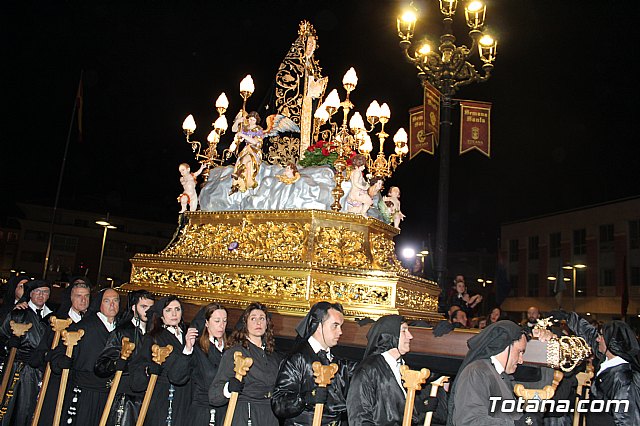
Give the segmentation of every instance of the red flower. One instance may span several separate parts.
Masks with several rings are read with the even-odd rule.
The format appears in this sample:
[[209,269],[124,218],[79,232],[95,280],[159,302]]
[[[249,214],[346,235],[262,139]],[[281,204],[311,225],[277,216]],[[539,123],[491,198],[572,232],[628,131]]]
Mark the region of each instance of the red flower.
[[326,143],[326,142],[322,140],[318,140],[320,141],[317,141],[315,145],[317,146],[315,147],[322,148]]
[[350,159],[356,156],[357,155],[355,151],[351,151],[351,154],[350,152],[349,157]]
[[323,156],[327,156],[331,153],[330,152],[328,149],[324,148],[322,148],[322,154]]
[[346,165],[349,166],[351,166],[353,163],[351,159],[347,159],[346,161]]
[[315,150],[315,146],[314,145],[310,145],[307,149],[309,152],[313,152]]

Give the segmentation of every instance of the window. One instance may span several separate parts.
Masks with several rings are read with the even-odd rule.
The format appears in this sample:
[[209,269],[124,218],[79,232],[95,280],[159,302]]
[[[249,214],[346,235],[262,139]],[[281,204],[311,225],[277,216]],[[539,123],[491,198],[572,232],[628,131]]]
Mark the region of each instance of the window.
[[47,241],[48,239],[48,234],[44,232],[39,231],[27,230],[24,234],[24,240],[33,241]]
[[549,234],[549,258],[556,258],[560,257],[561,253],[561,233],[559,232]]
[[510,275],[509,277],[509,281],[511,285],[509,296],[517,296],[518,279],[518,275]]
[[601,286],[607,286],[607,287],[616,285],[615,284],[615,270],[613,269],[606,268],[601,270],[600,283]]
[[629,239],[630,249],[640,249],[640,220],[634,220],[629,222]]
[[576,255],[581,255],[586,254],[586,229],[573,230],[573,253]]
[[509,243],[509,261],[512,262],[517,262],[519,259],[519,241],[517,240],[510,240]]
[[613,251],[614,247],[614,228],[613,224],[608,224],[606,225],[601,225],[599,228],[599,247],[600,251]]
[[630,270],[630,285],[635,286],[640,286],[640,267],[631,267]]
[[538,274],[532,273],[531,272],[528,276],[527,295],[529,297],[536,297],[539,295],[539,291]]
[[528,259],[531,260],[535,260],[539,259],[539,237],[537,236],[533,236],[528,238]]
[[18,233],[14,232],[8,232],[7,241],[8,242],[14,242],[18,240]]
[[44,253],[38,252],[25,251],[21,252],[20,257],[21,261],[26,262],[43,262],[44,260]]
[[53,242],[53,249],[59,251],[72,252],[72,253],[76,252],[78,239],[74,237],[59,235],[54,235]]
[[576,269],[575,273],[576,283],[576,297],[583,297],[587,296],[587,290],[586,269]]
[[74,219],[74,226],[81,227],[88,227],[88,222],[87,220],[79,219]]

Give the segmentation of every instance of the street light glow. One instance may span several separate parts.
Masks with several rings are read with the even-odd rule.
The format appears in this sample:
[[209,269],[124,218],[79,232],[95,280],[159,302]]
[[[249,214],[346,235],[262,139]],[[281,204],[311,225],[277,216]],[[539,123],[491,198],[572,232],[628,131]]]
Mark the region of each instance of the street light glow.
[[414,249],[412,248],[404,248],[402,251],[402,256],[406,259],[412,259],[415,257],[416,253]]

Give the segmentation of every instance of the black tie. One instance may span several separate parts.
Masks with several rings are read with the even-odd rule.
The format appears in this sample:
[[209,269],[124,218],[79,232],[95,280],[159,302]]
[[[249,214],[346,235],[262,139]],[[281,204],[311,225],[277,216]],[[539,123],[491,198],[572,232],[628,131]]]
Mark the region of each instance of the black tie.
[[323,365],[328,365],[330,364],[330,360],[329,360],[327,351],[321,349],[318,353],[318,357],[321,361]]
[[42,313],[43,309],[41,308],[36,308],[36,311],[39,318],[41,319],[43,318]]
[[82,319],[85,314],[85,311],[80,311],[79,314]]

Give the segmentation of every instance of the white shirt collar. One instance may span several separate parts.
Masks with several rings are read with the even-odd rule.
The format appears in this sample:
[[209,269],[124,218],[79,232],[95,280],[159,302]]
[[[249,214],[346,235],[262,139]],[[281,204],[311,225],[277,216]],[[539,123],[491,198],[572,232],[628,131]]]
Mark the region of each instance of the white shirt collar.
[[399,367],[401,363],[398,359],[394,358],[390,353],[391,350],[385,352],[381,354],[391,369],[394,374],[396,381],[406,396],[406,390],[402,384],[402,381]]
[[146,331],[145,327],[143,327],[142,322],[139,321],[139,319],[134,317],[131,321],[134,326],[140,330],[143,335],[147,332]]
[[[320,350],[324,350],[324,349],[319,341],[312,336],[308,337],[308,341],[313,351],[317,354]],[[330,361],[332,358],[332,354],[331,356],[330,348],[329,348],[325,350]]]
[[618,356],[614,356],[616,357],[610,359],[606,359],[600,366],[600,368],[597,373],[596,376],[600,375],[602,372],[610,368],[623,364],[628,363],[627,361],[622,358]]
[[105,315],[101,312],[97,312],[97,315],[99,319],[100,319],[107,329],[110,332],[114,330],[116,326],[116,322],[110,323]]
[[184,343],[183,338],[182,331],[178,328],[180,327],[169,326],[165,326],[166,329],[172,334],[182,343]]
[[505,369],[495,356],[491,356],[490,359],[495,369],[499,375],[503,373],[505,370]]
[[224,343],[223,339],[218,339],[212,336],[210,336],[209,341],[221,352],[222,352],[224,348]]
[[72,308],[70,308],[68,312],[69,319],[70,317],[74,323],[78,323],[82,318],[82,316]]
[[[48,308],[46,304],[41,308],[42,310],[42,318],[46,317],[48,315],[52,312],[52,310]],[[37,314],[37,309],[40,309],[30,300],[29,299],[28,305],[33,311],[33,312]]]

